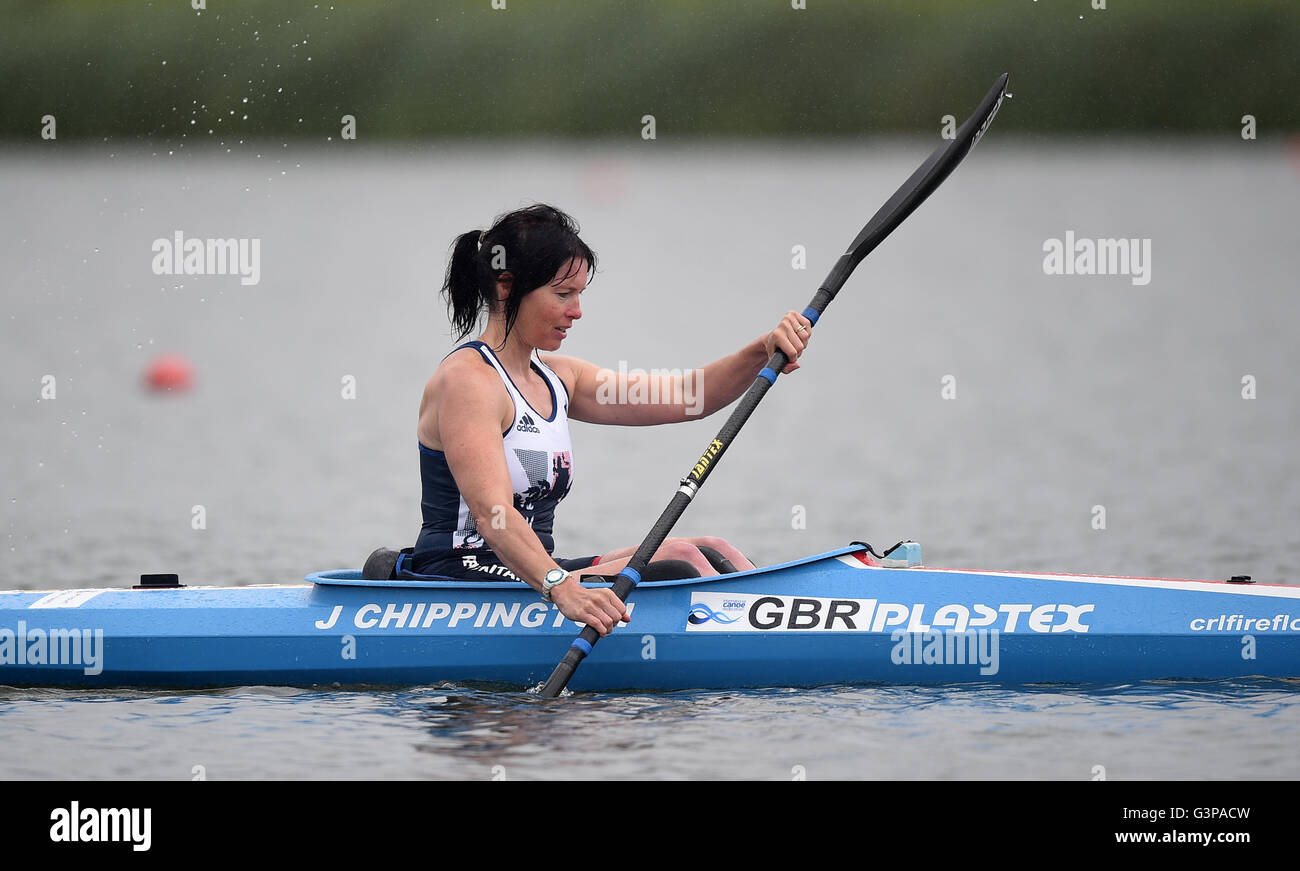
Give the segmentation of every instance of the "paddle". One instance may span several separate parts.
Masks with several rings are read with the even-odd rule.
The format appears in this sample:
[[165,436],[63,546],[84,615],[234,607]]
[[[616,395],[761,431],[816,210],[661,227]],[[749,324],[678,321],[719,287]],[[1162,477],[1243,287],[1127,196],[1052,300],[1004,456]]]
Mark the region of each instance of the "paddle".
[[[897,227],[946,179],[984,134],[1000,106],[1007,87],[1008,74],[1001,75],[973,113],[958,129],[953,139],[939,146],[868,222],[833,268],[803,313],[814,325],[857,265]],[[680,485],[669,504],[630,561],[614,581],[613,591],[623,602],[640,579],[640,575],[693,498],[789,360],[783,351],[777,348],[720,431]],[[541,696],[554,698],[565,688],[577,668],[600,637],[595,628],[584,627],[540,691]]]

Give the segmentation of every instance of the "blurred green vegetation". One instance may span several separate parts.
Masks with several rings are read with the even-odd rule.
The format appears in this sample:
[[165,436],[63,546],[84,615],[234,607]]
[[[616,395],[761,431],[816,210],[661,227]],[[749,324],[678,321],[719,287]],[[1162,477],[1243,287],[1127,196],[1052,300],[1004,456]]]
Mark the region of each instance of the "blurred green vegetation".
[[38,142],[42,115],[56,115],[59,141],[338,137],[342,114],[356,116],[359,139],[524,136],[639,136],[643,114],[655,115],[658,137],[852,136],[883,131],[934,132],[944,114],[964,116],[998,74],[1009,70],[1014,101],[998,122],[1003,130],[1063,132],[1239,130],[1242,114],[1256,115],[1261,136],[1300,130],[1300,3],[1295,0],[1111,0],[1099,11],[1087,0],[811,0],[799,11],[787,0],[509,0],[495,11],[490,0],[427,0],[287,2],[208,0],[200,13],[187,0],[0,0],[1,136]]

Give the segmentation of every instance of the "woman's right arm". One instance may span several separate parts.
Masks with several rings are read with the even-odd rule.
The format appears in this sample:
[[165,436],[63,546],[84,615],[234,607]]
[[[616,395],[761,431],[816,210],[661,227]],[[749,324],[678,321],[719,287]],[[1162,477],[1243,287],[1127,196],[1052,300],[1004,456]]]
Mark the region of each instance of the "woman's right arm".
[[[493,368],[467,360],[446,363],[430,382],[429,389],[435,400],[426,404],[424,414],[436,413],[436,428],[448,466],[481,535],[492,550],[514,574],[539,591],[545,574],[557,565],[513,502],[513,491],[502,445],[503,422],[509,415],[509,401]],[[593,626],[604,636],[617,622],[630,620],[624,604],[607,588],[587,589],[573,576],[551,590],[554,603],[567,618]]]

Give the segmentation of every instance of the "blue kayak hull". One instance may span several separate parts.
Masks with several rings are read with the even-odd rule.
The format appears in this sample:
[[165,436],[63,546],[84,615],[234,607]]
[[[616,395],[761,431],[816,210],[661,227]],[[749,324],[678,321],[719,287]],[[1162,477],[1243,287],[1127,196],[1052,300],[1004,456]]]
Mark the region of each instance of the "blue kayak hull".
[[[1157,679],[1217,679],[1254,676],[1300,678],[1300,588],[1199,581],[1012,574],[870,566],[857,546],[786,564],[723,577],[641,584],[630,597],[632,621],[599,642],[569,684],[576,690],[815,686],[838,683],[1107,683]],[[0,685],[204,687],[255,685],[416,684],[486,682],[525,688],[544,682],[580,628],[519,583],[364,582],[354,570],[310,574],[308,585],[286,586],[0,593]]]

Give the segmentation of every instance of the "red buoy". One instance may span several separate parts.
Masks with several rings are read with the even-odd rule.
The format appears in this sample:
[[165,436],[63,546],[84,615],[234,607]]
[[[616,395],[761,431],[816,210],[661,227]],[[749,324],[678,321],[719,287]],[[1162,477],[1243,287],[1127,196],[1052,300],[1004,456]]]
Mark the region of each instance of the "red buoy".
[[165,354],[157,357],[150,363],[145,372],[145,382],[149,389],[155,392],[183,392],[189,390],[193,383],[193,366],[187,358],[176,354]]

